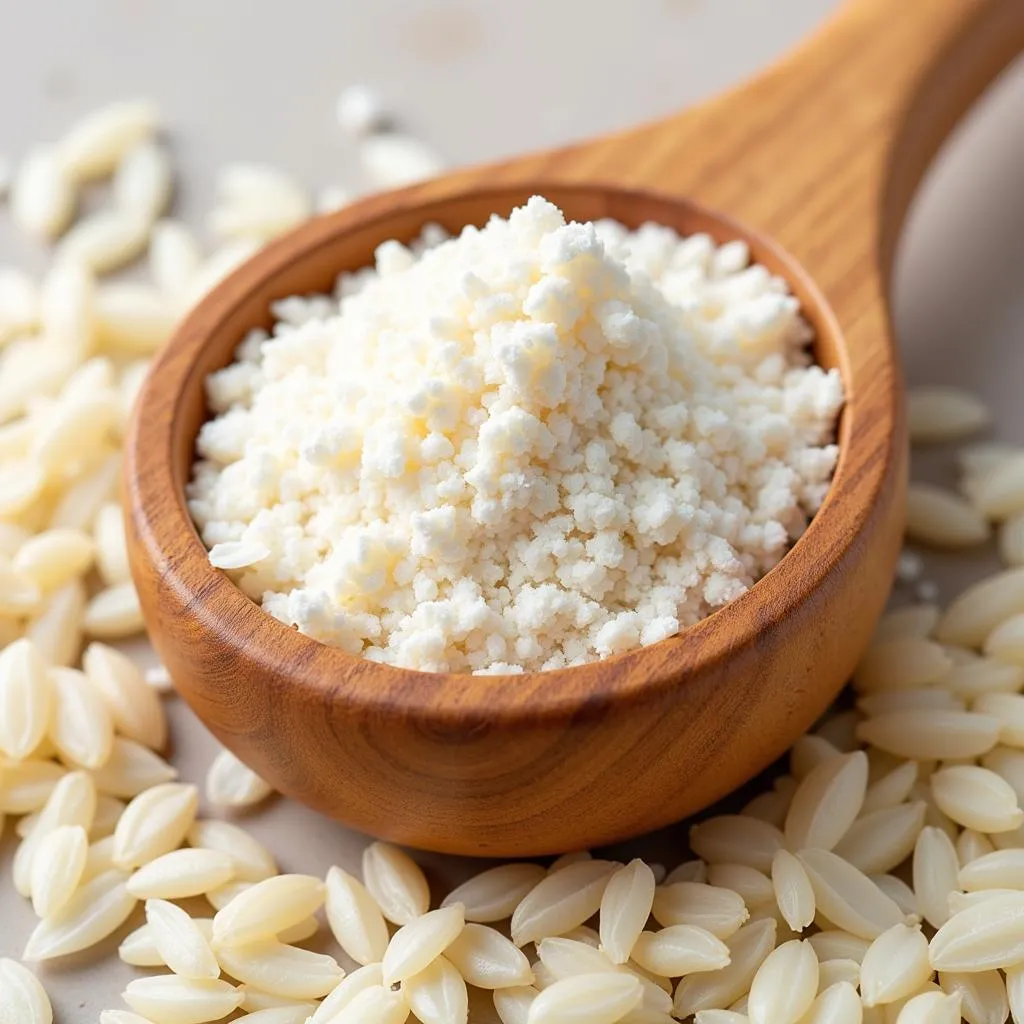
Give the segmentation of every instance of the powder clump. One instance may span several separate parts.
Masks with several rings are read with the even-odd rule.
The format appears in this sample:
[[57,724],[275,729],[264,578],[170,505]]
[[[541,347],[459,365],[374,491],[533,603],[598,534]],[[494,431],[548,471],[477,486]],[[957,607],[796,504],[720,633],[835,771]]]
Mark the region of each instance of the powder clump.
[[835,422],[843,397],[839,374],[812,364],[807,348],[811,334],[784,282],[750,261],[747,247],[647,224],[634,233],[616,222],[568,223],[553,204],[537,196],[511,214],[450,239],[433,227],[411,249],[393,240],[377,248],[375,267],[340,277],[336,297],[292,297],[276,303],[274,333],[253,332],[238,349],[236,361],[207,381],[213,417],[200,432],[189,505],[207,546],[242,543],[257,559],[230,574],[270,614],[314,638],[377,661],[430,671],[507,673],[575,665],[661,640],[739,596],[779,560],[823,501],[836,461]]

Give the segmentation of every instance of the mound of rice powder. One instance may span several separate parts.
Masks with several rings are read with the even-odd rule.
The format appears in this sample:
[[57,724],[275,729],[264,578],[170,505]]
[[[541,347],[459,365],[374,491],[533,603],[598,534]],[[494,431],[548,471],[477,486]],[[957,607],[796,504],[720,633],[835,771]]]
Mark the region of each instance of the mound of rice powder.
[[569,223],[552,203],[537,196],[509,216],[451,238],[432,228],[411,249],[393,241],[379,246],[374,267],[340,278],[336,296],[292,297],[276,304],[273,334],[253,333],[239,346],[236,361],[207,381],[213,417],[201,430],[189,504],[212,556],[266,612],[323,642],[377,661],[430,671],[510,673],[575,665],[664,639],[742,594],[783,556],[823,500],[838,454],[832,439],[843,390],[838,374],[813,364],[808,351],[810,332],[784,282],[750,260],[742,241],[717,246],[704,234],[684,238],[656,224],[631,232],[616,222]]

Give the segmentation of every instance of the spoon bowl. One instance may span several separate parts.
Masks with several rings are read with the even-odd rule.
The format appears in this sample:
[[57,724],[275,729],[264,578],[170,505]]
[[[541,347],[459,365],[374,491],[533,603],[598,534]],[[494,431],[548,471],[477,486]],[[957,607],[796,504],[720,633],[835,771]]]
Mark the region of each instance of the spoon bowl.
[[[451,853],[503,856],[537,855],[607,843],[658,828],[713,802],[775,759],[815,720],[848,678],[884,606],[900,544],[907,458],[900,375],[888,323],[886,296],[894,240],[914,186],[950,126],[1024,39],[1024,10],[1017,0],[925,0],[895,13],[885,0],[856,0],[817,40],[754,82],[693,112],[615,137],[451,175],[395,194],[374,197],[309,223],[269,247],[224,282],[190,314],[157,361],[142,394],[131,435],[125,474],[133,571],[153,641],[182,694],[217,737],[281,791],[366,832],[397,842]],[[270,303],[287,295],[330,291],[339,272],[371,264],[374,248],[388,237],[409,241],[430,221],[455,231],[511,209],[540,192],[578,221],[611,217],[633,228],[652,220],[684,234],[706,231],[718,242],[743,237],[756,260],[787,280],[814,330],[817,362],[841,370],[848,400],[839,425],[840,461],[827,499],[806,532],[774,569],[737,600],[671,639],[603,661],[553,672],[481,677],[416,672],[365,661],[300,635],[263,612],[209,562],[183,499],[199,428],[206,417],[204,378],[226,364],[249,328],[271,325]],[[873,83],[864,97],[849,90],[859,82]]]

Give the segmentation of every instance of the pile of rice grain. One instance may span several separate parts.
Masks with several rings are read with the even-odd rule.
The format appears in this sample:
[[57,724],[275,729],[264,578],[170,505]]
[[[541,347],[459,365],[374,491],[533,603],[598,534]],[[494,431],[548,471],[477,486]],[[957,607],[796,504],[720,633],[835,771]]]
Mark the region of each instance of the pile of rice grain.
[[[990,443],[966,445],[959,453],[964,475],[960,494],[913,485],[911,530],[919,540],[951,547],[976,543],[997,524],[1006,570],[973,585],[945,609],[926,603],[899,608],[885,616],[853,680],[853,697],[794,745],[787,766],[737,814],[712,816],[693,825],[681,863],[671,866],[573,853],[552,862],[495,864],[436,901],[424,871],[404,851],[380,842],[366,847],[358,874],[327,864],[322,877],[280,873],[277,858],[238,824],[212,816],[160,752],[167,743],[165,671],[143,674],[126,656],[94,638],[81,657],[82,635],[120,637],[136,630],[115,486],[121,424],[142,367],[137,350],[154,345],[156,318],[127,317],[129,295],[64,267],[42,290],[16,270],[0,274],[0,338],[17,333],[0,360],[0,752],[0,812],[19,839],[7,878],[40,918],[21,955],[27,964],[78,955],[117,934],[120,958],[142,971],[123,992],[129,1010],[105,1010],[99,1024],[200,1024],[244,1013],[251,1024],[594,1024],[997,1024],[1024,1020],[1024,479],[1024,448]],[[984,407],[962,392],[927,388],[910,396],[914,440],[954,442],[988,422]],[[197,286],[184,228],[169,221],[153,229],[154,287],[146,309],[184,308],[182,284]],[[0,1018],[21,1024],[53,1024],[48,994],[28,965],[0,957]],[[111,168],[115,138],[144,146],[136,104],[128,116],[107,111],[77,133],[77,166]],[[248,808],[270,794],[267,785],[225,750],[207,778],[206,804]],[[50,165],[34,200],[35,223],[57,224],[66,192]],[[247,211],[249,225],[283,223],[276,173]],[[71,444],[86,397],[110,407],[104,427]],[[333,956],[306,948],[325,939],[335,942]],[[63,354],[56,364],[19,353]],[[101,331],[88,309],[107,309]]]

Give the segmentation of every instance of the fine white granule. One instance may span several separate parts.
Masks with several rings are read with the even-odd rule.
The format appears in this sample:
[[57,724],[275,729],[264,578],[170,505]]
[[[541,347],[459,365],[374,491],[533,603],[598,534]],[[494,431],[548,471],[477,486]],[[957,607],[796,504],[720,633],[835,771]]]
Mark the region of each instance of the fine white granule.
[[716,246],[705,234],[685,238],[651,223],[632,233],[616,222],[567,223],[557,207],[537,196],[510,216],[448,239],[434,227],[411,249],[393,240],[378,247],[375,267],[340,277],[336,297],[292,297],[276,303],[273,335],[255,331],[239,346],[235,362],[208,378],[208,398],[215,416],[201,430],[189,504],[207,546],[242,543],[270,554],[230,574],[270,614],[316,639],[373,660],[430,671],[503,673],[575,665],[662,640],[737,597],[780,560],[824,499],[836,461],[835,422],[843,398],[840,376],[813,364],[806,347],[811,334],[784,282],[750,260],[744,242]]

